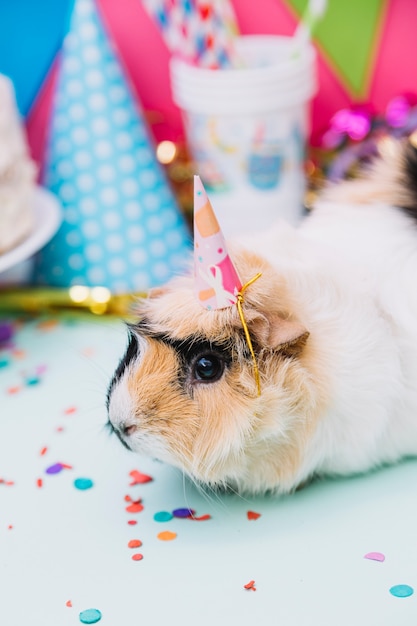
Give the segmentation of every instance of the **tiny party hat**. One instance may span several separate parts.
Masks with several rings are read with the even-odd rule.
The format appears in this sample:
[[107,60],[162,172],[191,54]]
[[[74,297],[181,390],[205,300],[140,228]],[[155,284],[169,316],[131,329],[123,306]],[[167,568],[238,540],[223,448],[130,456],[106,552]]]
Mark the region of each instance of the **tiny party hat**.
[[236,304],[238,294],[242,288],[242,284],[235,267],[228,253],[225,239],[218,222],[201,180],[198,176],[194,176],[194,259],[196,296],[202,306],[209,310],[222,309]]
[[62,205],[64,217],[61,228],[36,258],[34,280],[38,284],[68,287],[73,285],[102,286],[109,288],[115,294],[142,291],[165,282],[173,275],[182,271],[189,257],[191,235],[160,164],[157,160],[140,102],[133,90],[99,13],[95,0],[73,0],[69,31],[63,43],[44,166],[43,184],[58,197]]

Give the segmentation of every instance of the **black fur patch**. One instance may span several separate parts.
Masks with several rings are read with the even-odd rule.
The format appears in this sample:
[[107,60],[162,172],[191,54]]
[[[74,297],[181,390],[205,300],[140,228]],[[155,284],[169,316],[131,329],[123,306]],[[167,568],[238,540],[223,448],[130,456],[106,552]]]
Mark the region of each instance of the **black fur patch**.
[[122,357],[110,383],[107,393],[107,398],[106,405],[108,410],[110,399],[111,391],[122,376],[124,372],[131,362],[136,358],[139,353],[139,347],[138,340],[135,334],[129,328],[129,336],[128,334],[129,341],[127,349],[124,356]]

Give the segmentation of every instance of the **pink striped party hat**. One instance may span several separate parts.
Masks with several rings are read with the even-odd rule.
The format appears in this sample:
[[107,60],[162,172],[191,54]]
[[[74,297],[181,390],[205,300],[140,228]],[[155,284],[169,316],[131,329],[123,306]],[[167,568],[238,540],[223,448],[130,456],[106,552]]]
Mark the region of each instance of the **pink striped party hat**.
[[228,253],[225,240],[201,180],[198,176],[194,176],[194,248],[195,282],[196,295],[202,306],[209,310],[222,309],[236,304],[238,294],[242,288],[242,284],[234,265]]

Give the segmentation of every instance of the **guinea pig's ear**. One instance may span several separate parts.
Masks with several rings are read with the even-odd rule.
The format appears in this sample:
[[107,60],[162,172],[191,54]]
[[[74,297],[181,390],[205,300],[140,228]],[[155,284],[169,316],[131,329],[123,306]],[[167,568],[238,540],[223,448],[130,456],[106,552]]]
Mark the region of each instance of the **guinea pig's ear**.
[[283,318],[275,313],[265,313],[253,312],[246,317],[250,334],[259,347],[268,348],[272,350],[276,350],[287,356],[294,357],[299,355],[302,351],[308,339],[310,332],[298,321]]
[[165,294],[168,290],[166,286],[159,286],[157,287],[153,287],[149,289],[147,293],[147,297],[148,299],[152,299],[157,298]]

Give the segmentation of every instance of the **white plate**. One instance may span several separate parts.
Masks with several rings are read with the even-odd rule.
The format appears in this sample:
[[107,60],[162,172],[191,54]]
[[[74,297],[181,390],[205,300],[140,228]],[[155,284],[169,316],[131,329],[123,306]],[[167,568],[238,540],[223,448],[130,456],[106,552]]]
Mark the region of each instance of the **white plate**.
[[36,187],[34,195],[34,228],[28,237],[12,249],[4,254],[0,255],[0,273],[10,269],[17,264],[28,259],[45,245],[50,240],[57,230],[61,222],[62,216],[59,202],[57,198],[48,191],[40,187]]

